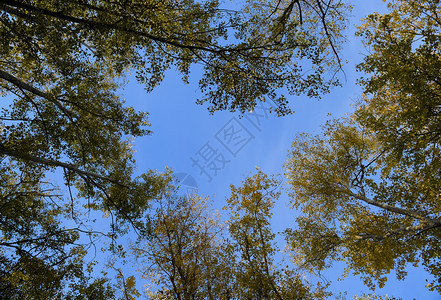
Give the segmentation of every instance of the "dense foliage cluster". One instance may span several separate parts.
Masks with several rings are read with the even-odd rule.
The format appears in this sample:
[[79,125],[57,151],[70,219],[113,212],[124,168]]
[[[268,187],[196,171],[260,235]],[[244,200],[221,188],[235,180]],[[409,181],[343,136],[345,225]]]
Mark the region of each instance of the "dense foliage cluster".
[[441,225],[441,175],[440,136],[441,80],[439,71],[441,60],[441,25],[439,1],[421,1],[415,2],[393,1],[389,4],[390,14],[374,14],[367,17],[359,32],[371,52],[358,67],[367,74],[360,82],[365,91],[355,112],[350,118],[330,122],[325,125],[323,134],[319,136],[300,136],[296,138],[286,168],[291,187],[294,206],[302,209],[303,214],[297,219],[299,226],[296,230],[287,230],[287,237],[294,251],[301,254],[297,259],[309,269],[321,270],[329,266],[333,259],[347,261],[348,272],[362,275],[369,286],[384,286],[387,274],[392,270],[396,271],[398,278],[403,279],[406,274],[406,265],[423,265],[436,279],[428,284],[428,289],[441,291],[440,231]]

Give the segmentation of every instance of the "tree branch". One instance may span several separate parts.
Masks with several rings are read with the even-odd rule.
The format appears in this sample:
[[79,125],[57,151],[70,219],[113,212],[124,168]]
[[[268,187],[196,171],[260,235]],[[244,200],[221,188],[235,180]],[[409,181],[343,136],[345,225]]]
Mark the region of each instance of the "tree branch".
[[61,167],[72,171],[80,175],[99,179],[113,183],[124,186],[116,180],[109,177],[104,176],[91,172],[79,169],[79,168],[71,164],[61,162],[40,157],[39,157],[24,153],[4,147],[4,145],[0,143],[0,153],[22,160],[29,161],[36,163],[41,164],[48,166]]
[[428,218],[416,212],[406,209],[397,207],[383,203],[370,199],[365,196],[358,194],[354,193],[348,189],[342,190],[343,189],[338,189],[335,191],[343,193],[362,201],[370,205],[377,206],[375,207],[381,208],[394,213],[408,216],[423,221],[428,222],[432,222],[437,221],[430,218]]
[[225,51],[221,49],[216,50],[211,48],[202,46],[190,45],[183,44],[173,40],[165,38],[152,35],[148,33],[139,31],[134,29],[125,28],[116,24],[98,22],[91,20],[78,18],[42,8],[37,7],[17,1],[13,0],[3,0],[4,3],[13,7],[21,8],[38,13],[44,15],[57,18],[62,20],[86,25],[95,29],[106,28],[137,35],[156,41],[168,44],[179,48],[186,49],[192,49],[201,50],[214,53],[219,53]]
[[342,63],[337,50],[335,47],[334,43],[332,40],[331,35],[329,31],[328,24],[327,26],[325,17],[327,12],[327,8],[325,12],[320,2],[320,0],[317,0],[316,2],[319,8],[321,14],[320,18],[327,38],[334,54],[335,55],[339,65],[339,68],[342,69]]
[[393,230],[383,235],[360,234],[353,236],[345,238],[342,240],[344,241],[352,239],[360,240],[373,239],[381,240],[385,239],[394,235],[412,232],[421,232],[426,231],[432,229],[441,227],[441,220],[434,220],[430,222],[423,222],[420,224],[414,226],[410,226]]
[[1,78],[13,84],[19,88],[28,91],[49,101],[56,105],[61,111],[69,117],[74,117],[78,119],[79,119],[79,116],[75,113],[66,108],[56,99],[50,95],[24,82],[10,74],[2,70],[0,70],[0,78]]

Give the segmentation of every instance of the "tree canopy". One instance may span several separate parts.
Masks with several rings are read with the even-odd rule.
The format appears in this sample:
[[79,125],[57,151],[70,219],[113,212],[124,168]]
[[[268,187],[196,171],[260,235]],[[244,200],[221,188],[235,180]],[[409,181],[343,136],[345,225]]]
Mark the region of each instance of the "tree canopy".
[[231,186],[231,195],[227,200],[227,205],[224,209],[229,212],[228,219],[222,224],[217,213],[208,207],[208,200],[196,196],[178,197],[170,193],[158,201],[152,239],[139,238],[132,248],[133,253],[139,258],[138,263],[143,266],[143,273],[148,285],[148,296],[152,299],[323,299],[330,294],[325,291],[323,286],[310,284],[302,278],[301,274],[288,266],[284,267],[280,261],[276,262],[275,256],[278,249],[274,242],[275,235],[271,229],[270,223],[273,206],[279,195],[280,181],[269,177],[260,171],[244,181],[240,187]]
[[[161,83],[167,71],[175,68],[185,82],[191,82],[194,65],[202,65],[202,76],[197,79],[202,95],[196,102],[207,106],[209,113],[226,110],[242,114],[252,111],[259,101],[274,101],[277,116],[292,114],[291,106],[284,93],[320,98],[339,83],[337,73],[342,67],[340,53],[349,5],[337,0],[295,0],[291,1],[245,0],[240,6],[224,7],[219,1],[165,0],[102,1],[98,0],[2,0],[0,5],[0,91],[4,104],[0,116],[0,299],[111,299],[119,297],[133,299],[140,296],[134,275],[128,276],[113,262],[132,254],[143,267],[141,273],[149,285],[147,297],[154,299],[323,299],[332,295],[325,286],[312,284],[302,277],[303,272],[319,272],[331,266],[334,261],[345,261],[346,272],[361,275],[368,287],[384,286],[389,272],[395,271],[399,280],[405,278],[407,265],[422,266],[436,278],[426,287],[441,293],[440,239],[441,235],[441,162],[440,158],[441,32],[440,5],[438,0],[410,1],[390,0],[388,13],[368,15],[358,33],[370,52],[358,67],[365,75],[357,82],[365,90],[350,117],[327,121],[320,134],[301,134],[295,138],[285,167],[292,207],[300,209],[296,228],[288,228],[284,233],[294,265],[275,258],[279,251],[271,225],[272,209],[280,194],[281,179],[258,172],[243,181],[241,186],[231,186],[231,194],[226,200],[227,220],[223,222],[220,214],[211,210],[208,199],[194,195],[177,196],[170,170],[162,172],[147,169],[139,176],[134,175],[135,166],[131,138],[150,135],[148,114],[127,106],[119,93],[131,71],[148,92]],[[86,259],[102,237],[114,260],[106,265],[116,272],[116,282],[95,270],[96,259]],[[127,233],[136,233],[136,240],[128,247],[123,247],[117,239]],[[108,228],[94,224],[98,218],[108,218]],[[377,296],[364,295],[368,300]]]
[[367,74],[360,82],[365,92],[355,112],[348,118],[328,122],[320,135],[300,135],[295,139],[286,167],[292,194],[292,204],[304,212],[297,218],[298,228],[286,231],[287,237],[293,250],[298,252],[297,261],[310,270],[323,270],[336,260],[347,261],[347,271],[362,275],[369,287],[384,286],[387,279],[385,275],[394,270],[400,280],[406,276],[406,266],[410,264],[416,266],[421,264],[436,278],[426,286],[441,293],[440,254],[439,240],[441,232],[440,189],[440,121],[439,117],[440,99],[440,34],[439,1],[390,1],[390,13],[369,15],[359,32],[371,52],[358,67]]
[[[277,105],[276,113],[282,116],[291,112],[285,97],[279,94],[279,88],[286,87],[291,94],[305,94],[316,97],[338,84],[334,73],[342,66],[338,55],[347,6],[338,1],[305,0],[301,1],[247,1],[237,10],[221,8],[218,1],[111,1],[77,0],[62,1],[5,0],[0,3],[0,91],[5,102],[0,115],[0,180],[1,184],[0,239],[0,295],[5,298],[97,297],[112,298],[113,291],[104,278],[90,279],[91,263],[87,269],[83,259],[97,236],[106,236],[115,242],[118,235],[132,229],[144,236],[152,227],[144,221],[148,217],[150,201],[169,188],[170,175],[149,171],[135,178],[132,173],[135,165],[130,138],[150,134],[147,114],[126,106],[118,91],[131,71],[135,71],[137,79],[149,92],[162,81],[166,70],[176,68],[187,82],[193,65],[202,63],[204,72],[199,84],[204,95],[198,103],[208,103],[209,111],[227,110],[243,112],[252,110],[258,101],[273,100]],[[95,210],[111,216],[110,232],[95,231],[89,212]],[[61,172],[65,182],[54,182],[50,177]],[[132,283],[132,278],[119,277],[123,283]]]
[[[199,85],[205,95],[199,102],[208,102],[210,111],[230,109],[243,112],[253,109],[257,101],[264,101],[268,97],[278,104],[277,113],[283,115],[291,112],[283,95],[277,95],[279,88],[284,87],[294,94],[306,94],[316,96],[339,83],[331,73],[342,66],[338,54],[348,6],[339,1],[304,0],[300,1],[246,1],[240,10],[222,9],[217,1],[205,1],[201,3],[193,1],[41,1],[3,1],[2,8],[4,20],[4,50],[6,72],[29,84],[27,77],[23,77],[12,68],[19,55],[34,61],[34,65],[20,68],[22,72],[36,81],[33,85],[44,84],[38,70],[33,70],[36,66],[45,67],[47,72],[59,70],[60,75],[75,74],[74,62],[105,63],[108,80],[130,68],[137,70],[137,77],[150,91],[164,78],[164,71],[174,66],[182,73],[184,81],[188,79],[191,65],[198,63],[203,65],[205,71]],[[63,107],[76,111],[67,102],[58,100],[55,106],[63,112]],[[55,98],[67,91],[63,90],[51,96]],[[330,79],[325,76],[327,71],[331,71]],[[4,73],[2,79],[11,82]],[[36,57],[40,58],[39,63],[35,64]],[[82,72],[86,76],[87,68]]]

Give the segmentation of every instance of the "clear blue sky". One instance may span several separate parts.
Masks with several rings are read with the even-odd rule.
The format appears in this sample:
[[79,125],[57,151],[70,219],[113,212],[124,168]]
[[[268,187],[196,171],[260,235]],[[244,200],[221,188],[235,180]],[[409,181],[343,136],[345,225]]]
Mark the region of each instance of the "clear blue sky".
[[[176,173],[184,173],[193,177],[197,183],[200,193],[209,196],[213,199],[215,207],[220,208],[225,205],[225,198],[229,193],[229,184],[237,185],[258,166],[266,173],[283,173],[283,166],[294,135],[301,132],[318,132],[330,113],[335,118],[351,111],[351,104],[360,96],[361,90],[355,83],[356,79],[360,74],[355,72],[355,64],[360,62],[365,51],[358,39],[354,37],[355,25],[359,23],[360,18],[371,12],[384,10],[384,3],[380,0],[356,2],[347,33],[348,41],[344,47],[342,58],[350,61],[344,68],[346,79],[342,88],[335,88],[320,101],[303,97],[290,97],[296,114],[278,119],[275,115],[266,116],[263,108],[256,108],[254,113],[262,116],[238,118],[238,114],[227,112],[219,112],[210,116],[205,106],[196,105],[195,102],[199,95],[197,84],[199,69],[195,67],[192,74],[193,82],[187,86],[183,84],[176,72],[170,71],[165,81],[150,94],[146,94],[141,86],[131,82],[123,92],[128,104],[136,108],[150,113],[151,129],[155,132],[150,136],[136,139],[135,143],[137,166],[140,173],[150,169],[164,170],[166,166],[173,168]],[[425,287],[425,279],[428,275],[421,269],[409,269],[409,274],[405,281],[397,281],[391,275],[385,288],[375,292],[382,295],[391,295],[405,299],[439,299],[439,295],[429,292]],[[370,292],[357,277],[349,276],[344,282],[337,282],[336,277],[342,275],[341,265],[325,273],[327,279],[334,281],[329,289],[336,291],[347,291],[350,299],[352,295]],[[281,199],[276,208],[273,227],[276,232],[292,225],[295,212],[287,209],[287,199]],[[202,171],[194,161],[201,165],[207,158],[211,159]],[[240,130],[241,134],[231,134]]]

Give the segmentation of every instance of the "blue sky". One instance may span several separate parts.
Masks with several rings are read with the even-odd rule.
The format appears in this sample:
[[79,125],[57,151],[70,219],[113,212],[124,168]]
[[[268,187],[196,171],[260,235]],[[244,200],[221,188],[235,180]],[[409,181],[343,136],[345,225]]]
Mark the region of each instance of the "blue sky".
[[[283,167],[291,142],[296,134],[302,132],[318,132],[321,126],[330,116],[339,117],[351,111],[351,105],[360,96],[361,90],[355,83],[359,74],[355,72],[355,64],[360,62],[366,52],[358,39],[354,37],[355,25],[359,23],[360,18],[372,12],[384,10],[384,3],[380,0],[355,2],[347,33],[348,42],[344,46],[342,58],[350,62],[344,67],[346,78],[342,88],[335,88],[321,100],[308,99],[307,97],[288,97],[296,113],[287,117],[277,118],[274,114],[266,117],[264,108],[257,107],[253,113],[259,115],[259,120],[254,116],[239,118],[237,113],[219,112],[210,116],[205,106],[196,105],[195,101],[200,95],[197,85],[199,70],[197,66],[193,68],[191,84],[185,85],[174,70],[168,71],[165,81],[150,94],[146,94],[142,86],[136,84],[132,81],[123,92],[128,104],[136,108],[150,113],[149,119],[152,124],[153,135],[136,139],[135,144],[138,172],[144,172],[150,169],[164,170],[166,166],[171,167],[177,173],[184,173],[193,177],[197,183],[200,194],[209,196],[217,209],[225,205],[225,198],[229,193],[229,184],[240,185],[241,181],[258,167],[268,174],[283,173]],[[428,275],[421,269],[409,269],[409,274],[405,281],[397,281],[391,275],[385,288],[375,291],[383,296],[387,294],[406,299],[439,299],[439,295],[429,292],[425,287],[425,279]],[[342,275],[342,265],[324,273],[328,280],[333,280],[330,290],[343,292],[347,291],[349,296],[369,291],[358,278],[350,275],[345,281],[336,282],[336,277]],[[287,209],[287,200],[285,196],[276,206],[273,227],[275,231],[279,231],[293,224],[295,212]],[[193,161],[200,163],[207,157],[211,158],[212,165],[205,168],[205,173]],[[227,134],[241,129],[241,135],[232,136]]]

